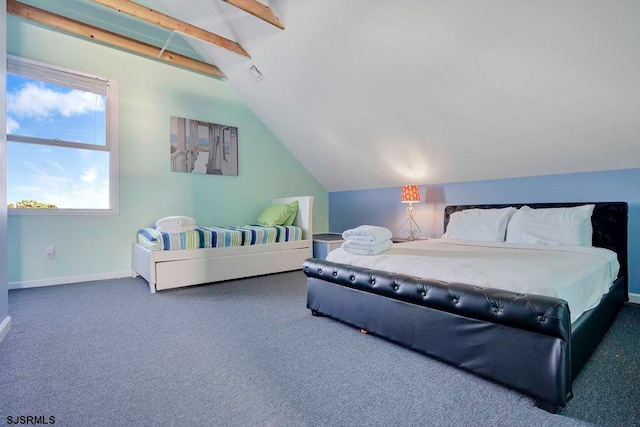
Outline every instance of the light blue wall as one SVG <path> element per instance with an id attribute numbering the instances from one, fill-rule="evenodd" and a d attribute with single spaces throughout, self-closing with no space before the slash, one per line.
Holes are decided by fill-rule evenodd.
<path id="1" fill-rule="evenodd" d="M 629 203 L 629 221 L 628 225 L 629 245 L 629 264 L 630 292 L 640 295 L 640 169 L 628 169 L 624 170 L 557 175 L 421 186 L 421 202 L 415 205 L 417 221 L 425 237 L 439 237 L 443 231 L 443 210 L 445 205 L 466 204 L 505 203 L 562 202 L 621 201 Z M 329 193 L 329 230 L 337 232 L 363 224 L 381 225 L 390 228 L 396 235 L 400 235 L 399 227 L 404 219 L 404 205 L 400 203 L 400 188 L 385 188 L 383 189 L 340 192 Z"/>
<path id="2" fill-rule="evenodd" d="M 79 276 L 90 277 L 131 270 L 130 247 L 139 228 L 151 225 L 159 218 L 169 215 L 186 215 L 195 217 L 200 224 L 223 225 L 253 222 L 272 197 L 310 195 L 315 196 L 314 227 L 317 231 L 326 231 L 328 223 L 328 193 L 248 108 L 240 98 L 224 82 L 43 28 L 16 17 L 7 16 L 8 53 L 117 80 L 119 84 L 120 130 L 120 213 L 114 216 L 9 216 L 9 282 L 36 282 L 59 278 L 73 280 Z M 234 177 L 170 172 L 169 141 L 169 119 L 171 115 L 236 126 L 239 131 L 239 177 Z M 58 254 L 52 259 L 44 259 L 42 254 L 46 245 L 56 245 Z"/>

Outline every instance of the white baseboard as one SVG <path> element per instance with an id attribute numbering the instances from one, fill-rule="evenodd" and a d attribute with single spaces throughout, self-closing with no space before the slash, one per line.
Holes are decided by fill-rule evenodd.
<path id="1" fill-rule="evenodd" d="M 40 287 L 74 283 L 123 278 L 132 276 L 131 270 L 125 270 L 127 271 L 94 274 L 74 276 L 69 276 L 26 281 L 12 282 L 8 282 L 8 290 Z"/>
<path id="2" fill-rule="evenodd" d="M 0 342 L 2 342 L 4 338 L 7 334 L 9 331 L 11 324 L 11 317 L 7 316 L 6 317 L 0 324 Z"/>
<path id="3" fill-rule="evenodd" d="M 640 304 L 640 294 L 630 293 L 629 294 L 629 302 L 637 304 Z"/>

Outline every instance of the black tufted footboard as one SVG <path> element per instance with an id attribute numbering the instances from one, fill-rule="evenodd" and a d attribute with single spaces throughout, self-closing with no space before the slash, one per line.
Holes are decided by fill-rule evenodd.
<path id="1" fill-rule="evenodd" d="M 565 300 L 538 295 L 524 294 L 457 283 L 447 283 L 309 258 L 304 263 L 304 271 L 308 278 L 307 306 L 314 315 L 324 315 L 365 330 L 383 338 L 511 387 L 532 396 L 536 401 L 536 405 L 550 412 L 556 412 L 559 406 L 564 407 L 572 396 L 572 382 L 578 370 L 572 371 L 572 335 L 569 310 Z M 590 323 L 598 325 L 602 332 L 596 338 L 591 334 L 581 334 L 578 359 L 579 368 L 586 361 L 615 315 L 625 295 L 625 283 L 622 279 L 617 282 L 609 296 L 606 312 L 586 315 Z M 589 336 L 587 343 L 582 336 Z"/>

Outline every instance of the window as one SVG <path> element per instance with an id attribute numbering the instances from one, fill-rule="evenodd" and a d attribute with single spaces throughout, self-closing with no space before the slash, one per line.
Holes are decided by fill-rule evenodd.
<path id="1" fill-rule="evenodd" d="M 12 56 L 7 56 L 7 198 L 10 214 L 72 214 L 117 213 L 118 165 L 118 137 L 117 82 L 108 79 L 84 74 Z"/>

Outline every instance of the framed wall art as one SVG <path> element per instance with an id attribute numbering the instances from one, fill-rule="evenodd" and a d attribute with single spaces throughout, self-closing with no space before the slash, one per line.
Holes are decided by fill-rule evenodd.
<path id="1" fill-rule="evenodd" d="M 238 176 L 238 131 L 237 127 L 212 123 L 193 119 L 171 116 L 170 125 L 171 172 L 197 173 L 217 175 Z"/>

